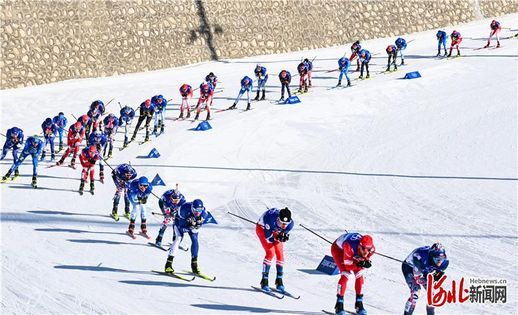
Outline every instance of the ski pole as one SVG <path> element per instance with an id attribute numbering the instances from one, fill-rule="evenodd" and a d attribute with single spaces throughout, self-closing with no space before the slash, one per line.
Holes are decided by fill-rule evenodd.
<path id="1" fill-rule="evenodd" d="M 241 219 L 250 223 L 255 224 L 257 223 L 255 222 L 254 222 L 251 220 L 242 216 L 232 213 L 229 210 L 227 213 L 233 216 Z"/>
<path id="2" fill-rule="evenodd" d="M 320 235 L 307 227 L 302 224 L 298 224 L 302 227 L 313 234 L 330 244 L 331 244 L 333 243 L 326 238 Z"/>

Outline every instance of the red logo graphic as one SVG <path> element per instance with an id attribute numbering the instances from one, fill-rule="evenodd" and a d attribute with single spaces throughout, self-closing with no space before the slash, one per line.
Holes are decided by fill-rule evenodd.
<path id="1" fill-rule="evenodd" d="M 454 303 L 462 303 L 466 302 L 470 296 L 466 294 L 470 291 L 464 288 L 464 278 L 461 278 L 458 288 L 455 280 L 451 280 L 451 289 L 449 290 L 443 288 L 443 285 L 448 276 L 444 275 L 437 281 L 434 281 L 432 274 L 427 274 L 427 281 L 428 285 L 427 288 L 427 301 L 428 305 L 438 307 L 442 306 L 447 303 L 449 304 Z"/>

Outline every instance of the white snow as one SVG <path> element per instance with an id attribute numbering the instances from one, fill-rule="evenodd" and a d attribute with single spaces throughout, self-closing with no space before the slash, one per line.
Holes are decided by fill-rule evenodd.
<path id="1" fill-rule="evenodd" d="M 21 168 L 22 175 L 16 182 L 1 184 L 1 236 L 2 274 L 1 313 L 117 313 L 238 314 L 242 313 L 315 314 L 334 309 L 337 277 L 312 272 L 325 254 L 330 254 L 330 245 L 296 225 L 286 246 L 285 285 L 302 298 L 277 300 L 249 288 L 259 283 L 263 253 L 252 224 L 230 217 L 228 211 L 256 220 L 269 207 L 290 207 L 295 221 L 310 227 L 332 241 L 346 230 L 372 234 L 378 252 L 403 260 L 414 248 L 440 241 L 445 245 L 450 261 L 447 282 L 467 277 L 507 279 L 508 301 L 504 304 L 455 303 L 437 309 L 437 314 L 516 314 L 518 310 L 517 245 L 517 39 L 503 39 L 501 49 L 472 50 L 485 44 L 489 19 L 454 27 L 463 35 L 462 58 L 436 60 L 435 30 L 404 36 L 412 41 L 406 51 L 406 65 L 393 74 L 380 74 L 386 64 L 384 48 L 396 38 L 375 39 L 362 44 L 375 55 L 371 67 L 371 80 L 353 82 L 353 88 L 328 90 L 337 83 L 337 72 L 327 73 L 323 70 L 336 68 L 338 58 L 349 51 L 350 43 L 341 47 L 207 63 L 166 70 L 112 77 L 68 81 L 1 92 L 1 132 L 15 125 L 23 128 L 27 136 L 40 132 L 41 121 L 62 111 L 70 118 L 85 113 L 92 100 L 115 98 L 106 111 L 119 113 L 117 102 L 134 106 L 159 92 L 174 101 L 167 115 L 166 134 L 142 146 L 134 144 L 124 151 L 115 150 L 111 165 L 130 161 L 140 174 L 151 178 L 158 172 L 171 189 L 176 182 L 189 200 L 201 198 L 220 224 L 204 226 L 200 232 L 200 268 L 218 278 L 212 283 L 198 279 L 189 283 L 150 273 L 152 269 L 163 270 L 167 254 L 148 245 L 143 237 L 133 240 L 124 234 L 128 220 L 113 221 L 110 217 L 114 187 L 108 172 L 105 185 L 98 183 L 95 196 L 77 194 L 81 168 L 44 168 L 49 162 L 40 163 L 39 189 L 30 188 L 31 164 L 28 159 Z M 267 99 L 274 100 L 281 96 L 277 75 L 284 67 L 294 74 L 301 57 L 314 58 L 313 88 L 309 94 L 300 96 L 303 103 L 291 106 L 274 105 L 267 101 L 252 104 L 254 110 L 242 114 L 245 102 L 238 104 L 239 110 L 213 114 L 212 131 L 193 132 L 194 123 L 171 121 L 178 115 L 179 87 L 184 82 L 196 87 L 210 70 L 218 74 L 223 92 L 215 95 L 214 108 L 230 107 L 244 75 L 252 76 L 256 62 L 268 67 L 269 77 Z M 366 272 L 365 305 L 370 314 L 401 314 L 409 293 L 398 262 L 374 255 L 373 267 Z M 159 209 L 153 198 L 147 203 L 151 237 L 156 237 L 160 221 L 149 213 Z M 190 269 L 190 254 L 183 252 L 174 259 L 176 270 Z M 354 283 L 349 283 L 346 295 L 346 309 L 354 309 Z M 517 29 L 516 14 L 499 18 L 505 28 Z M 405 72 L 420 70 L 422 79 L 400 80 Z M 138 158 L 156 147 L 162 156 L 157 159 Z M 415 313 L 424 313 L 426 296 L 423 291 Z M 0 163 L 3 176 L 12 160 L 10 155 Z M 516 33 L 504 28 L 503 38 Z M 161 194 L 167 187 L 156 187 L 154 193 Z M 166 240 L 171 240 L 171 228 L 166 231 Z M 273 267 L 269 283 L 273 283 L 275 272 Z"/>

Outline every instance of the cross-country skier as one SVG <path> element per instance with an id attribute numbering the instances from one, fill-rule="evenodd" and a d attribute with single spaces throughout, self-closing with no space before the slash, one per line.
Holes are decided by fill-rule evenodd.
<path id="1" fill-rule="evenodd" d="M 345 74 L 345 76 L 347 80 L 347 86 L 351 86 L 350 79 L 348 75 L 348 71 L 350 66 L 350 61 L 347 57 L 343 57 L 338 60 L 338 68 L 340 72 L 340 73 L 337 86 L 341 86 L 342 78 Z"/>
<path id="2" fill-rule="evenodd" d="M 90 134 L 88 141 L 88 145 L 95 145 L 98 153 L 99 155 L 99 168 L 100 182 L 104 184 L 104 165 L 103 165 L 101 156 L 102 150 L 106 145 L 108 140 L 107 139 L 107 135 L 103 133 L 100 131 L 95 131 Z"/>
<path id="3" fill-rule="evenodd" d="M 212 84 L 208 83 L 202 83 L 200 86 L 200 96 L 198 100 L 198 102 L 196 106 L 196 111 L 195 120 L 198 120 L 201 111 L 206 109 L 207 113 L 206 120 L 210 120 L 210 105 L 211 107 L 214 92 L 214 88 Z"/>
<path id="4" fill-rule="evenodd" d="M 298 93 L 306 93 L 308 90 L 308 78 L 307 80 L 308 74 L 309 69 L 308 71 L 307 65 L 303 62 L 302 62 L 298 65 L 297 70 L 300 78 L 299 81 L 299 88 L 297 92 Z"/>
<path id="5" fill-rule="evenodd" d="M 159 130 L 160 130 L 160 134 L 164 132 L 164 124 L 165 120 L 164 115 L 166 108 L 167 104 L 167 100 L 165 99 L 163 95 L 155 95 L 157 96 L 153 96 L 151 100 L 155 109 L 155 119 L 154 123 L 153 134 L 157 135 L 158 131 Z"/>
<path id="6" fill-rule="evenodd" d="M 128 191 L 130 182 L 137 177 L 137 171 L 130 165 L 125 163 L 121 164 L 112 171 L 112 178 L 114 183 L 116 187 L 116 191 L 114 195 L 113 202 L 113 207 L 111 215 L 117 222 L 119 220 L 118 211 L 118 205 L 122 194 L 123 195 L 125 206 L 125 216 L 130 220 L 130 203 Z"/>
<path id="7" fill-rule="evenodd" d="M 123 148 L 125 148 L 128 144 L 128 128 L 131 124 L 135 116 L 135 110 L 128 106 L 125 106 L 121 108 L 119 121 L 120 125 L 124 124 L 124 139 Z"/>
<path id="8" fill-rule="evenodd" d="M 491 32 L 490 33 L 487 44 L 483 47 L 485 48 L 489 47 L 490 43 L 492 37 L 495 36 L 497 41 L 497 45 L 496 48 L 498 48 L 500 47 L 499 34 L 502 28 L 499 22 L 495 20 L 493 20 L 490 25 Z"/>
<path id="9" fill-rule="evenodd" d="M 180 114 L 178 118 L 179 119 L 183 119 L 184 117 L 184 110 L 188 111 L 187 112 L 186 118 L 190 118 L 190 106 L 189 101 L 193 96 L 193 90 L 191 86 L 187 84 L 183 84 L 180 88 L 179 90 L 182 98 L 182 100 L 180 108 Z"/>
<path id="10" fill-rule="evenodd" d="M 56 164 L 58 166 L 63 164 L 68 155 L 72 153 L 72 158 L 71 162 L 70 167 L 75 168 L 75 164 L 76 156 L 79 150 L 80 145 L 85 136 L 85 128 L 79 120 L 70 126 L 67 137 L 67 148 L 61 158 Z"/>
<path id="11" fill-rule="evenodd" d="M 312 73 L 313 65 L 312 61 L 311 61 L 307 58 L 305 58 L 303 62 L 305 65 L 307 69 L 307 75 L 308 83 L 308 87 L 312 87 L 312 80 L 311 82 L 312 77 Z"/>
<path id="12" fill-rule="evenodd" d="M 144 101 L 144 102 L 140 104 L 140 109 L 139 118 L 132 137 L 130 141 L 131 142 L 135 140 L 138 131 L 142 123 L 145 119 L 145 126 L 146 132 L 144 142 L 149 141 L 149 125 L 153 117 L 154 113 L 154 107 L 150 99 L 148 99 Z"/>
<path id="13" fill-rule="evenodd" d="M 261 100 L 265 100 L 265 86 L 268 79 L 267 69 L 261 65 L 257 64 L 255 69 L 254 71 L 257 81 L 257 94 L 254 100 L 256 101 Z M 262 89 L 262 95 L 260 99 L 260 92 Z"/>
<path id="14" fill-rule="evenodd" d="M 369 71 L 369 63 L 371 59 L 371 55 L 369 51 L 364 49 L 362 49 L 359 53 L 359 58 L 361 65 L 361 69 L 359 79 L 363 79 L 364 68 L 366 71 L 366 76 L 367 80 L 370 76 Z"/>
<path id="15" fill-rule="evenodd" d="M 269 273 L 273 258 L 276 257 L 276 271 L 277 271 L 275 283 L 277 290 L 284 291 L 283 277 L 284 255 L 283 249 L 284 243 L 289 240 L 289 233 L 294 226 L 294 222 L 291 216 L 291 212 L 287 207 L 280 210 L 276 208 L 272 208 L 266 211 L 259 219 L 256 225 L 256 233 L 265 252 L 265 256 L 263 260 L 262 269 L 262 275 L 260 284 L 262 289 L 266 291 L 270 291 L 269 282 L 268 284 Z"/>
<path id="16" fill-rule="evenodd" d="M 349 59 L 352 62 L 358 55 L 362 48 L 361 49 L 360 41 L 358 40 L 352 44 L 351 47 L 351 55 Z M 357 62 L 357 67 L 355 71 L 360 71 L 360 62 L 358 57 Z"/>
<path id="17" fill-rule="evenodd" d="M 341 315 L 345 314 L 343 306 L 344 300 L 344 296 L 347 286 L 348 279 L 353 276 L 355 280 L 355 291 L 356 293 L 355 308 L 358 315 L 362 315 L 367 314 L 363 306 L 363 295 L 362 291 L 364 282 L 363 272 L 365 268 L 370 268 L 372 264 L 370 258 L 374 254 L 375 249 L 371 235 L 362 235 L 358 233 L 345 233 L 336 239 L 331 246 L 331 252 L 334 260 L 340 271 L 341 276 L 338 283 L 337 290 L 337 301 L 335 307 L 336 314 Z"/>
<path id="18" fill-rule="evenodd" d="M 449 264 L 444 247 L 440 243 L 436 243 L 430 246 L 419 247 L 412 251 L 402 264 L 402 271 L 406 281 L 410 289 L 410 296 L 405 305 L 404 315 L 412 315 L 419 297 L 421 286 L 426 290 L 427 285 L 433 285 L 428 282 L 428 275 L 433 276 L 433 280 L 437 281 L 443 276 L 445 271 Z M 434 307 L 426 305 L 427 315 L 434 315 Z"/>
<path id="19" fill-rule="evenodd" d="M 130 222 L 127 233 L 133 238 L 135 238 L 134 233 L 136 217 L 137 217 L 137 212 L 140 212 L 141 222 L 141 233 L 144 237 L 149 238 L 147 234 L 146 217 L 146 211 L 145 204 L 147 203 L 147 199 L 151 193 L 153 188 L 146 177 L 142 176 L 141 178 L 135 179 L 130 183 L 128 191 L 128 196 L 131 203 L 132 207 L 130 218 Z"/>
<path id="20" fill-rule="evenodd" d="M 284 101 L 285 89 L 287 90 L 288 96 L 289 97 L 291 97 L 291 93 L 289 85 L 290 85 L 291 81 L 291 76 L 290 72 L 286 70 L 282 70 L 279 74 L 279 78 L 281 85 L 281 97 L 279 101 L 280 102 Z"/>
<path id="21" fill-rule="evenodd" d="M 90 119 L 86 129 L 86 134 L 91 134 L 89 133 L 99 129 L 99 121 L 104 113 L 105 111 L 105 106 L 103 102 L 99 100 L 95 100 L 97 101 L 92 102 L 90 106 L 90 108 L 87 114 Z"/>
<path id="22" fill-rule="evenodd" d="M 41 160 L 45 160 L 44 159 L 46 155 L 46 147 L 48 143 L 50 145 L 51 161 L 55 161 L 55 159 L 54 140 L 56 136 L 58 131 L 58 127 L 54 124 L 51 118 L 46 118 L 44 122 L 43 122 L 41 126 L 43 132 L 44 140 L 45 138 L 44 146 L 41 157 Z"/>
<path id="23" fill-rule="evenodd" d="M 184 195 L 179 192 L 178 189 L 170 189 L 164 193 L 161 197 L 158 202 L 163 215 L 164 215 L 164 219 L 161 226 L 155 243 L 157 246 L 161 246 L 162 239 L 165 232 L 169 223 L 176 217 L 179 209 L 186 201 Z"/>
<path id="24" fill-rule="evenodd" d="M 399 54 L 401 58 L 401 65 L 404 65 L 404 55 L 403 51 L 407 48 L 407 43 L 405 39 L 400 37 L 396 39 L 395 43 L 397 50 L 397 54 Z"/>
<path id="25" fill-rule="evenodd" d="M 91 119 L 87 114 L 83 114 L 85 115 L 80 116 L 77 121 L 79 121 L 85 128 L 85 134 L 90 134 L 86 132 L 86 130 L 87 126 L 91 123 Z"/>
<path id="26" fill-rule="evenodd" d="M 104 128 L 103 132 L 107 140 L 103 148 L 103 153 L 105 157 L 105 159 L 108 158 L 112 157 L 112 151 L 114 146 L 113 142 L 115 141 L 115 136 L 117 132 L 120 122 L 119 124 L 119 119 L 112 113 L 111 113 L 103 119 L 103 122 Z M 107 149 L 108 149 L 108 153 L 106 154 Z"/>
<path id="27" fill-rule="evenodd" d="M 65 117 L 63 112 L 59 112 L 58 116 L 53 117 L 53 123 L 58 127 L 59 141 L 59 147 L 57 152 L 60 152 L 63 148 L 63 134 L 67 125 L 67 118 Z"/>
<path id="28" fill-rule="evenodd" d="M 174 257 L 184 237 L 184 234 L 187 233 L 191 240 L 191 269 L 194 274 L 201 274 L 198 264 L 198 255 L 199 247 L 198 236 L 199 228 L 203 225 L 205 220 L 207 217 L 207 213 L 202 201 L 201 199 L 196 199 L 191 202 L 184 203 L 180 208 L 174 222 L 174 232 L 175 238 L 170 247 L 167 260 L 165 266 L 165 273 L 174 273 L 174 269 L 172 265 Z"/>
<path id="29" fill-rule="evenodd" d="M 90 145 L 82 149 L 79 157 L 82 167 L 83 167 L 81 175 L 81 180 L 79 190 L 80 195 L 82 195 L 84 190 L 84 186 L 89 176 L 90 178 L 90 190 L 91 194 L 94 194 L 95 185 L 94 184 L 94 169 L 96 162 L 100 160 L 100 155 L 95 144 L 90 144 Z"/>
<path id="30" fill-rule="evenodd" d="M 390 45 L 386 47 L 386 52 L 388 56 L 388 60 L 387 67 L 386 71 L 390 71 L 391 65 L 394 65 L 394 70 L 397 70 L 396 57 L 397 59 L 397 49 L 395 45 Z"/>
<path id="31" fill-rule="evenodd" d="M 18 159 L 18 150 L 22 147 L 24 139 L 24 135 L 22 129 L 17 127 L 13 127 L 8 129 L 6 133 L 6 140 L 3 146 L 1 155 L 0 160 L 3 160 L 7 154 L 9 150 L 12 150 L 13 163 L 16 163 Z M 15 172 L 15 177 L 18 176 L 18 169 Z"/>
<path id="32" fill-rule="evenodd" d="M 29 155 L 32 157 L 33 169 L 32 183 L 30 184 L 35 188 L 37 188 L 37 175 L 38 159 L 40 156 L 44 146 L 44 142 L 36 135 L 28 138 L 25 144 L 24 148 L 16 162 L 13 162 L 13 165 L 11 167 L 1 180 L 6 181 L 14 170 L 16 178 L 18 168 Z"/>
<path id="33" fill-rule="evenodd" d="M 240 100 L 242 96 L 246 91 L 247 95 L 247 105 L 246 110 L 250 110 L 251 109 L 250 100 L 250 94 L 252 93 L 253 89 L 253 83 L 252 79 L 247 76 L 246 76 L 241 80 L 240 85 L 241 86 L 240 91 L 236 99 L 233 104 L 233 105 L 228 108 L 230 110 L 236 109 L 237 104 Z"/>
<path id="34" fill-rule="evenodd" d="M 442 30 L 439 30 L 436 35 L 436 36 L 438 43 L 438 51 L 436 56 L 440 56 L 441 54 L 441 46 L 442 46 L 444 50 L 444 54 L 445 58 L 447 55 L 446 42 L 448 37 L 446 32 Z"/>
<path id="35" fill-rule="evenodd" d="M 217 76 L 212 72 L 210 72 L 205 78 L 205 82 L 209 83 L 212 87 L 213 91 L 215 89 L 218 82 Z"/>
<path id="36" fill-rule="evenodd" d="M 454 47 L 457 49 L 457 56 L 460 56 L 460 53 L 459 46 L 462 41 L 462 37 L 460 33 L 454 30 L 450 36 L 451 40 L 451 45 L 449 51 L 448 57 L 451 57 L 452 51 Z"/>

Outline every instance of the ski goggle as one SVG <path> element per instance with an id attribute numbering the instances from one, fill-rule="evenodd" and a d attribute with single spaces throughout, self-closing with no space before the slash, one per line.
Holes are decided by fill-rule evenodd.
<path id="1" fill-rule="evenodd" d="M 443 255 L 438 255 L 440 256 L 433 257 L 433 261 L 436 265 L 440 265 L 445 260 L 445 256 Z"/>
<path id="2" fill-rule="evenodd" d="M 192 212 L 197 216 L 201 215 L 202 211 L 203 213 L 204 207 L 199 207 L 197 208 L 192 208 Z"/>
<path id="3" fill-rule="evenodd" d="M 139 184 L 139 188 L 143 189 L 147 189 L 148 188 L 148 184 Z"/>
<path id="4" fill-rule="evenodd" d="M 369 253 L 373 251 L 374 249 L 373 247 L 369 247 L 358 245 L 362 250 L 367 252 Z"/>
<path id="5" fill-rule="evenodd" d="M 292 221 L 287 222 L 281 221 L 281 220 L 278 216 L 277 221 L 277 225 L 282 228 L 284 228 L 288 226 L 291 222 Z"/>

